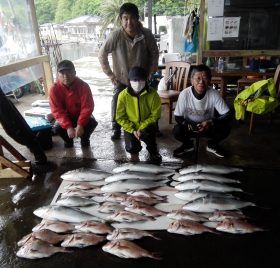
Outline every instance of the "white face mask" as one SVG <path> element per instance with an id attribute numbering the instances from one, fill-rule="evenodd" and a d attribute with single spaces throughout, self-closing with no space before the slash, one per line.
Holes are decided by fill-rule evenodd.
<path id="1" fill-rule="evenodd" d="M 145 87 L 146 81 L 142 80 L 138 81 L 130 81 L 131 86 L 134 92 L 137 93 L 138 93 Z"/>

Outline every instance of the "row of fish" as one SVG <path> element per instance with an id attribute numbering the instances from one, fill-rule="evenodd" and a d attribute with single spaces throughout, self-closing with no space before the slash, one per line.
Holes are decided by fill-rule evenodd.
<path id="1" fill-rule="evenodd" d="M 190 235 L 206 232 L 216 233 L 222 231 L 236 233 L 243 233 L 262 230 L 244 221 L 245 216 L 239 209 L 248 206 L 254 206 L 252 202 L 242 201 L 234 196 L 232 192 L 242 192 L 241 188 L 229 185 L 233 184 L 240 185 L 238 180 L 223 177 L 222 175 L 243 170 L 224 166 L 202 165 L 195 165 L 179 170 L 179 173 L 171 169 L 154 165 L 140 163 L 122 165 L 109 172 L 100 170 L 83 168 L 66 172 L 60 177 L 68 182 L 64 190 L 54 205 L 46 206 L 36 209 L 33 213 L 43 219 L 42 223 L 33 228 L 33 232 L 25 237 L 18 243 L 19 249 L 17 256 L 27 258 L 38 258 L 47 257 L 57 252 L 70 252 L 66 247 L 82 247 L 96 245 L 105 241 L 110 240 L 101 248 L 105 251 L 123 258 L 133 258 L 148 257 L 156 259 L 161 259 L 157 253 L 152 253 L 140 247 L 135 243 L 129 240 L 139 239 L 146 236 L 157 239 L 155 235 L 150 232 L 133 228 L 113 228 L 109 223 L 116 222 L 128 222 L 153 221 L 159 217 L 167 217 L 171 222 L 167 228 L 168 232 Z M 181 209 L 167 213 L 154 206 L 158 204 L 169 202 L 166 196 L 156 194 L 153 190 L 170 182 L 171 175 L 177 191 L 174 196 L 185 202 Z M 96 207 L 98 212 L 107 215 L 100 217 L 79 209 L 88 206 Z M 59 242 L 61 247 L 56 246 Z"/>

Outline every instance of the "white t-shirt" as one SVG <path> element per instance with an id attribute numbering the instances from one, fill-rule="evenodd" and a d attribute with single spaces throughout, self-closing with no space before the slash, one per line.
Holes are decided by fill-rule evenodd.
<path id="1" fill-rule="evenodd" d="M 175 116 L 182 116 L 186 119 L 195 122 L 199 123 L 203 121 L 210 120 L 214 117 L 214 110 L 216 109 L 219 114 L 222 115 L 228 112 L 229 108 L 219 93 L 215 89 L 209 88 L 206 92 L 205 96 L 200 100 L 196 99 L 193 94 L 190 86 L 182 91 L 179 96 L 174 113 Z"/>

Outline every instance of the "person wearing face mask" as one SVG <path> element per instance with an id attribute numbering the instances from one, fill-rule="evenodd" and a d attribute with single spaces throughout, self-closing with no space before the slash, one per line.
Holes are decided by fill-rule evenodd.
<path id="1" fill-rule="evenodd" d="M 209 67 L 205 65 L 199 65 L 192 68 L 191 77 L 191 86 L 185 89 L 180 93 L 174 113 L 177 124 L 174 126 L 173 133 L 174 137 L 182 143 L 181 146 L 174 150 L 174 157 L 184 157 L 186 153 L 194 151 L 194 145 L 190 138 L 197 136 L 200 136 L 209 138 L 206 151 L 213 154 L 218 157 L 224 157 L 224 153 L 218 144 L 230 134 L 230 126 L 229 124 L 232 114 L 229 108 L 222 97 L 216 90 L 209 87 L 209 84 L 211 80 L 211 71 Z"/>
<path id="2" fill-rule="evenodd" d="M 162 159 L 160 154 L 158 152 L 156 141 L 156 128 L 157 130 L 156 122 L 160 119 L 161 113 L 161 100 L 156 90 L 148 86 L 147 81 L 147 73 L 144 68 L 136 66 L 129 71 L 128 77 L 131 84 L 119 94 L 116 112 L 116 121 L 124 129 L 125 148 L 127 152 L 131 154 L 131 162 L 139 162 L 139 153 L 142 149 L 141 142 L 142 140 L 146 145 L 147 150 L 149 153 L 149 161 L 152 163 L 160 163 Z"/>
<path id="3" fill-rule="evenodd" d="M 100 49 L 98 57 L 103 71 L 111 80 L 114 87 L 111 109 L 112 127 L 113 132 L 111 138 L 112 141 L 120 139 L 121 133 L 121 126 L 116 122 L 115 117 L 117 101 L 119 93 L 129 85 L 128 74 L 129 70 L 134 66 L 140 66 L 145 69 L 149 77 L 158 70 L 158 62 L 159 54 L 157 45 L 154 36 L 150 30 L 143 27 L 139 20 L 139 12 L 137 6 L 132 3 L 125 3 L 120 7 L 119 14 L 119 18 L 121 23 L 121 27 L 110 34 Z M 112 56 L 113 70 L 111 69 L 108 58 L 108 57 L 111 52 Z"/>
<path id="4" fill-rule="evenodd" d="M 92 114 L 94 107 L 94 102 L 90 88 L 88 84 L 77 77 L 74 65 L 70 60 L 63 60 L 57 64 L 57 72 L 58 78 L 56 83 L 50 88 L 49 102 L 52 113 L 56 121 L 53 127 L 54 134 L 58 134 L 64 141 L 64 145 L 66 148 L 73 147 L 73 138 L 80 138 L 82 147 L 90 147 L 90 136 L 98 124 Z"/>

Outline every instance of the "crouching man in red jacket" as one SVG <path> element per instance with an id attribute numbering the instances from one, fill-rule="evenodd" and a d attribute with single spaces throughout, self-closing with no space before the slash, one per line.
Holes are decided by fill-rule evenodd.
<path id="1" fill-rule="evenodd" d="M 76 76 L 76 73 L 74 65 L 70 60 L 64 60 L 57 64 L 58 81 L 50 88 L 49 101 L 52 113 L 56 121 L 53 128 L 53 132 L 61 137 L 64 141 L 65 148 L 73 147 L 73 138 L 81 138 L 81 146 L 86 147 L 90 146 L 90 136 L 98 124 L 92 114 L 94 107 L 94 102 L 90 88 L 88 84 Z"/>

